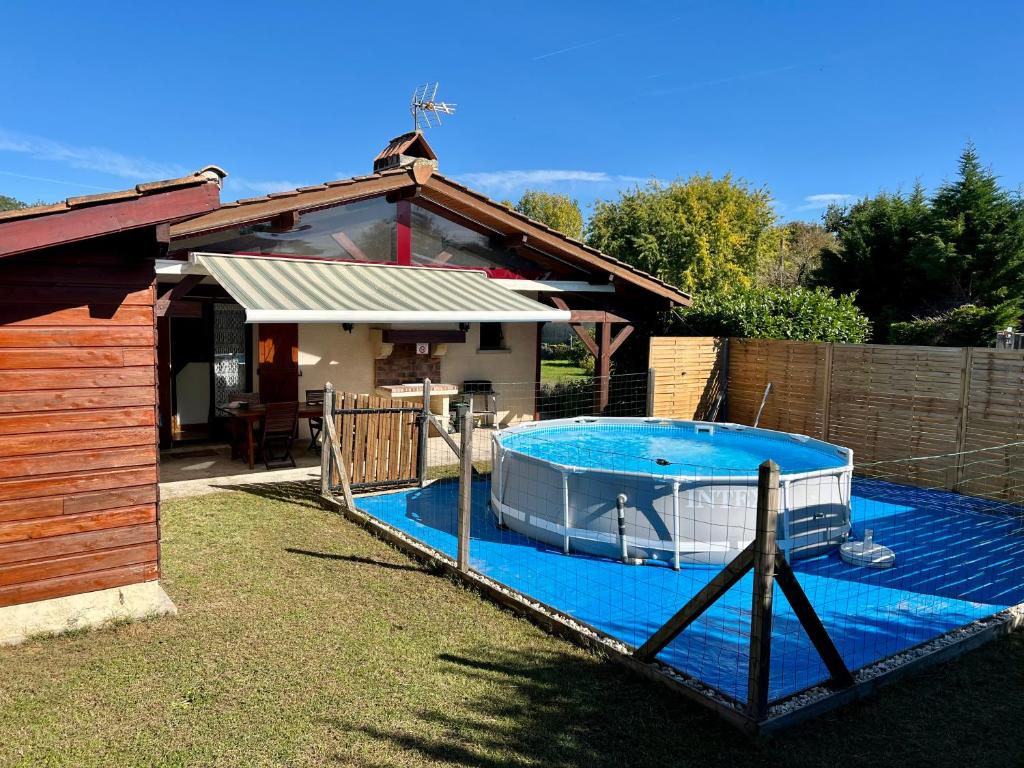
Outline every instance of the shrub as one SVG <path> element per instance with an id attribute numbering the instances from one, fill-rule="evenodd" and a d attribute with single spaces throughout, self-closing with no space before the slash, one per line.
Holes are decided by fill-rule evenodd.
<path id="1" fill-rule="evenodd" d="M 870 322 L 855 305 L 853 293 L 836 297 L 824 289 L 762 287 L 697 295 L 691 307 L 679 310 L 673 330 L 680 335 L 708 335 L 850 343 L 863 343 L 870 333 Z"/>
<path id="2" fill-rule="evenodd" d="M 894 323 L 890 326 L 889 343 L 940 346 L 994 346 L 997 331 L 1016 324 L 1022 312 L 1019 301 L 1011 300 L 994 307 L 983 307 L 971 304 L 965 304 L 936 316 Z"/>

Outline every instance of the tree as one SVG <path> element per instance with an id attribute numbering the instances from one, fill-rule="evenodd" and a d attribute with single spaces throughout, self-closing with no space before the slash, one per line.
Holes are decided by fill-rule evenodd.
<path id="1" fill-rule="evenodd" d="M 0 211 L 18 210 L 29 206 L 27 204 L 15 198 L 8 196 L 0 195 Z"/>
<path id="2" fill-rule="evenodd" d="M 932 226 L 920 253 L 922 266 L 933 275 L 945 278 L 956 302 L 975 302 L 985 306 L 993 306 L 1008 298 L 1024 294 L 1024 208 L 1019 198 L 1000 188 L 996 177 L 991 170 L 982 166 L 974 146 L 969 143 L 960 155 L 958 178 L 941 186 L 932 200 Z"/>
<path id="3" fill-rule="evenodd" d="M 767 255 L 759 267 L 756 281 L 759 286 L 785 288 L 811 285 L 812 277 L 820 267 L 822 250 L 835 247 L 835 236 L 821 225 L 800 221 L 793 221 L 782 226 L 779 233 L 780 247 L 778 253 Z"/>
<path id="4" fill-rule="evenodd" d="M 941 328 L 971 317 L 970 327 L 981 328 L 980 317 L 1007 319 L 1018 305 L 1013 300 L 1024 295 L 1024 203 L 1019 196 L 1000 188 L 997 177 L 981 164 L 973 145 L 968 144 L 960 155 L 958 178 L 941 186 L 929 201 L 919 184 L 910 195 L 882 193 L 845 208 L 831 207 L 825 217 L 825 228 L 836 236 L 836 247 L 826 248 L 814 282 L 842 293 L 857 291 L 857 304 L 873 320 L 876 341 L 888 341 L 893 323 L 918 323 L 898 330 L 900 339 L 921 331 L 929 323 Z M 936 332 L 936 338 L 963 338 L 961 332 Z M 969 305 L 974 308 L 950 317 L 951 310 Z M 981 310 L 999 310 L 987 315 Z"/>
<path id="5" fill-rule="evenodd" d="M 876 341 L 886 341 L 890 323 L 933 311 L 935 300 L 942 295 L 941 282 L 916 262 L 912 254 L 921 245 L 922 235 L 929 227 L 930 212 L 923 188 L 918 184 L 909 195 L 884 193 L 861 200 L 849 207 L 831 206 L 824 216 L 824 228 L 835 236 L 835 245 L 823 249 L 820 267 L 812 279 L 812 283 L 829 287 L 837 294 L 856 293 L 856 304 L 874 323 Z"/>
<path id="6" fill-rule="evenodd" d="M 579 240 L 583 235 L 583 219 L 581 210 L 577 201 L 567 195 L 536 190 L 526 190 L 514 207 L 518 212 L 543 223 L 567 236 Z"/>
<path id="7" fill-rule="evenodd" d="M 850 343 L 862 343 L 870 334 L 870 322 L 856 306 L 852 295 L 834 297 L 824 288 L 810 289 L 799 287 L 786 288 L 770 287 L 766 288 L 748 288 L 719 293 L 705 292 L 696 295 L 692 306 L 678 310 L 678 320 L 674 331 L 681 335 L 708 335 Z"/>
<path id="8" fill-rule="evenodd" d="M 590 245 L 627 262 L 685 290 L 695 292 L 751 286 L 758 267 L 771 254 L 777 254 L 780 235 L 768 190 L 733 180 L 728 174 L 721 178 L 701 175 L 663 185 L 656 182 L 621 193 L 617 201 L 598 203 L 587 227 L 587 240 Z"/>

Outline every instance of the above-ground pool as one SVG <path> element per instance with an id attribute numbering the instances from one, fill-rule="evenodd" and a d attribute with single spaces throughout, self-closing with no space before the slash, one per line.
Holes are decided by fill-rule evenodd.
<path id="1" fill-rule="evenodd" d="M 496 432 L 492 441 L 491 509 L 500 524 L 525 535 L 571 552 L 635 560 L 663 560 L 677 567 L 682 562 L 721 564 L 731 560 L 754 539 L 758 467 L 767 458 L 779 463 L 781 479 L 778 544 L 790 560 L 818 556 L 838 546 L 850 534 L 851 450 L 802 436 L 729 424 L 638 418 L 575 418 L 525 424 Z"/>

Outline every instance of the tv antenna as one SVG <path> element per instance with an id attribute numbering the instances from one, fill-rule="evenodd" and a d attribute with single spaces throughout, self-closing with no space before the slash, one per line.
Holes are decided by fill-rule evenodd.
<path id="1" fill-rule="evenodd" d="M 439 83 L 429 84 L 424 85 L 415 89 L 410 104 L 410 109 L 414 122 L 414 131 L 421 133 L 425 127 L 441 126 L 441 114 L 450 116 L 455 114 L 456 105 L 436 100 Z"/>

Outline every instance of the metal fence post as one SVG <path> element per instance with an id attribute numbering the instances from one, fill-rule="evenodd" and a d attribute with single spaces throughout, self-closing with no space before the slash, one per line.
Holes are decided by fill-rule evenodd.
<path id="1" fill-rule="evenodd" d="M 460 458 L 458 509 L 458 536 L 457 557 L 459 569 L 465 572 L 469 570 L 469 551 L 471 527 L 473 455 L 473 418 L 467 403 L 461 403 L 457 406 L 458 422 L 460 434 Z"/>
<path id="2" fill-rule="evenodd" d="M 333 498 L 333 481 L 332 453 L 330 445 L 330 432 L 327 427 L 327 421 L 334 418 L 333 412 L 334 404 L 334 389 L 332 383 L 328 382 L 324 386 L 323 416 L 324 424 L 321 433 L 323 440 L 321 448 L 321 495 L 326 498 Z"/>
<path id="3" fill-rule="evenodd" d="M 646 405 L 646 417 L 654 417 L 655 401 L 656 368 L 652 367 L 648 368 L 647 382 Z"/>
<path id="4" fill-rule="evenodd" d="M 431 383 L 429 378 L 423 378 L 423 405 L 421 413 L 418 417 L 419 427 L 417 461 L 417 477 L 421 488 L 425 486 L 427 481 L 426 475 L 428 442 L 430 424 L 428 416 L 430 412 L 430 399 Z"/>
<path id="5" fill-rule="evenodd" d="M 768 459 L 759 466 L 754 554 L 754 579 L 751 616 L 747 707 L 749 716 L 757 722 L 764 720 L 768 713 L 773 607 L 772 603 L 775 574 L 777 517 L 779 509 L 779 465 Z"/>

